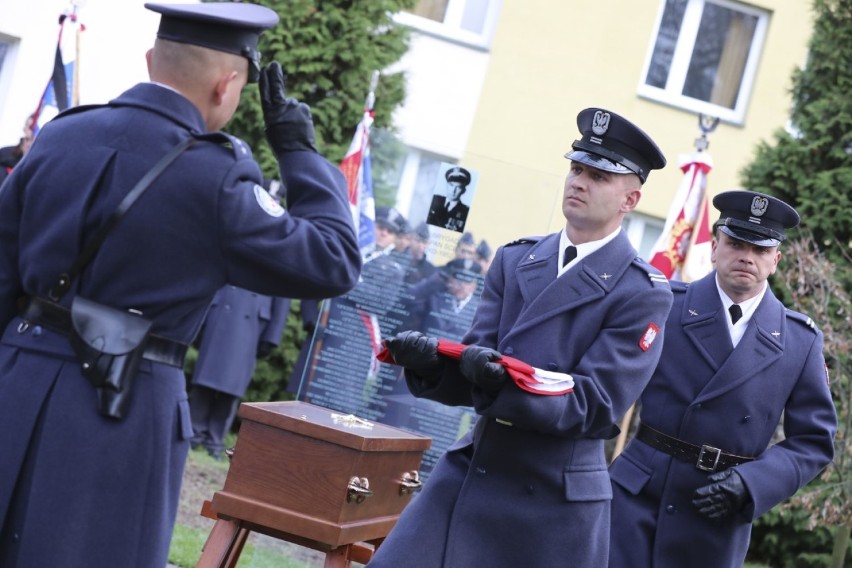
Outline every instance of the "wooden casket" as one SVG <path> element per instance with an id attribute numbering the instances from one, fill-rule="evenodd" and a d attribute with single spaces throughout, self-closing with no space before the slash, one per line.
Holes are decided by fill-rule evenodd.
<path id="1" fill-rule="evenodd" d="M 420 484 L 418 472 L 424 451 L 431 445 L 431 439 L 303 402 L 287 401 L 263 403 L 243 403 L 240 407 L 241 426 L 223 489 L 215 493 L 210 504 L 212 511 L 223 518 L 239 519 L 245 524 L 297 536 L 333 547 L 385 537 Z"/>

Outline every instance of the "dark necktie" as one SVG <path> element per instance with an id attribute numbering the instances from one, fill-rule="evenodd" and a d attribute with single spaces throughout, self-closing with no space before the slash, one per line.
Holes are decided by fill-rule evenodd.
<path id="1" fill-rule="evenodd" d="M 742 310 L 740 306 L 736 304 L 732 304 L 728 309 L 733 324 L 736 324 L 738 320 L 742 317 Z"/>
<path id="2" fill-rule="evenodd" d="M 577 257 L 577 249 L 574 245 L 566 247 L 564 253 L 562 266 L 564 267 L 572 261 Z"/>

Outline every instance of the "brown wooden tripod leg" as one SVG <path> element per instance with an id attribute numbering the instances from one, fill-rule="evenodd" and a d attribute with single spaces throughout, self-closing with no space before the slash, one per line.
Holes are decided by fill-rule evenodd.
<path id="1" fill-rule="evenodd" d="M 248 537 L 250 531 L 240 526 L 239 522 L 218 518 L 210 509 L 210 501 L 205 501 L 202 507 L 202 515 L 217 520 L 206 541 L 199 559 L 196 568 L 235 568 Z"/>

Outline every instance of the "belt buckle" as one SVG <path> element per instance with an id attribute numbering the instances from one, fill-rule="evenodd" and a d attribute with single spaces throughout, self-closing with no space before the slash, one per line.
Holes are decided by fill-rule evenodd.
<path id="1" fill-rule="evenodd" d="M 711 472 L 715 471 L 721 456 L 722 452 L 720 448 L 713 447 L 705 444 L 701 446 L 698 458 L 695 467 L 699 469 L 699 470 Z M 712 464 L 710 467 L 703 465 L 705 459 L 705 455 L 707 455 L 708 459 L 712 459 Z M 715 457 L 710 458 L 712 452 L 715 452 Z"/>

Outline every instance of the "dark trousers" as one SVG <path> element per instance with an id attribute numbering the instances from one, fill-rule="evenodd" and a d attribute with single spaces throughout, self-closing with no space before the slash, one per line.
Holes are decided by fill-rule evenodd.
<path id="1" fill-rule="evenodd" d="M 192 447 L 202 446 L 213 456 L 220 457 L 225 448 L 224 439 L 234 420 L 241 398 L 200 385 L 192 385 L 190 392 L 189 401 L 192 426 L 194 435 L 191 441 Z"/>

